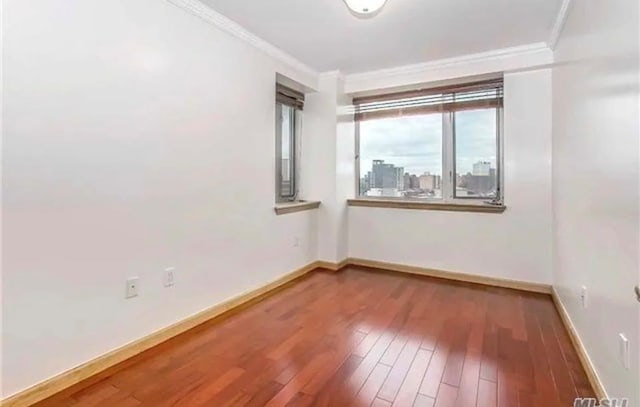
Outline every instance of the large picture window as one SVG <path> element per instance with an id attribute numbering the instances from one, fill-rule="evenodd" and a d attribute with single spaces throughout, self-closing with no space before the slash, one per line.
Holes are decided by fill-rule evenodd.
<path id="1" fill-rule="evenodd" d="M 501 183 L 501 130 L 503 95 L 503 87 L 501 79 L 444 88 L 399 93 L 355 99 L 358 187 L 358 196 L 366 198 L 454 201 L 459 200 L 480 200 L 501 203 L 503 198 Z"/>

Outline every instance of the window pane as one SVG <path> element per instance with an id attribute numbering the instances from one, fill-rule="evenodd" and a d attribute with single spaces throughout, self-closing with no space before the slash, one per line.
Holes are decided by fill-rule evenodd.
<path id="1" fill-rule="evenodd" d="M 295 111 L 291 106 L 281 105 L 281 111 L 279 125 L 280 143 L 279 147 L 280 151 L 280 196 L 284 198 L 293 197 L 295 194 L 295 141 L 294 137 L 295 121 Z"/>
<path id="2" fill-rule="evenodd" d="M 398 197 L 427 199 L 442 197 L 442 114 L 430 114 L 369 120 L 360 122 L 360 195 L 374 197 Z"/>
<path id="3" fill-rule="evenodd" d="M 496 196 L 498 178 L 497 173 L 497 113 L 496 108 L 462 111 L 455 112 L 455 168 L 456 174 L 455 197 L 464 198 L 495 198 Z"/>

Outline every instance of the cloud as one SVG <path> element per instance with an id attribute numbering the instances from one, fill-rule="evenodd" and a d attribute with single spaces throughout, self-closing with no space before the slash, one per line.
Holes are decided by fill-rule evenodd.
<path id="1" fill-rule="evenodd" d="M 370 170 L 374 159 L 381 159 L 400 167 L 404 167 L 406 173 L 420 174 L 427 172 L 442 174 L 442 114 L 430 114 L 428 115 L 397 117 L 365 121 L 360 123 L 360 151 L 361 175 Z M 457 171 L 464 173 L 472 171 L 473 163 L 480 161 L 491 161 L 495 166 L 496 148 L 496 119 L 495 110 L 471 110 L 456 113 L 456 127 Z"/>

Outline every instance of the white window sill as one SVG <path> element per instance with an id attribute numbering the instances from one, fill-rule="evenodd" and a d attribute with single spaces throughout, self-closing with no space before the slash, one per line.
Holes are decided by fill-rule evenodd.
<path id="1" fill-rule="evenodd" d="M 315 209 L 319 207 L 321 203 L 320 201 L 294 201 L 296 202 L 277 203 L 274 209 L 277 215 L 281 215 L 298 212 L 310 210 Z"/>
<path id="2" fill-rule="evenodd" d="M 471 202 L 467 203 L 461 202 L 422 201 L 412 200 L 384 199 L 378 199 L 362 198 L 360 199 L 351 199 L 347 200 L 348 206 L 370 207 L 403 209 L 424 210 L 454 211 L 461 212 L 503 213 L 507 208 L 503 205 L 493 205 L 480 202 Z"/>

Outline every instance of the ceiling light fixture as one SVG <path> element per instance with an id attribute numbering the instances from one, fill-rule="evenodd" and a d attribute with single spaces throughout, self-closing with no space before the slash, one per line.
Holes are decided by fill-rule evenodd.
<path id="1" fill-rule="evenodd" d="M 382 9 L 385 4 L 387 0 L 344 0 L 346 4 L 349 8 L 356 16 L 361 17 L 370 17 L 376 15 Z"/>

